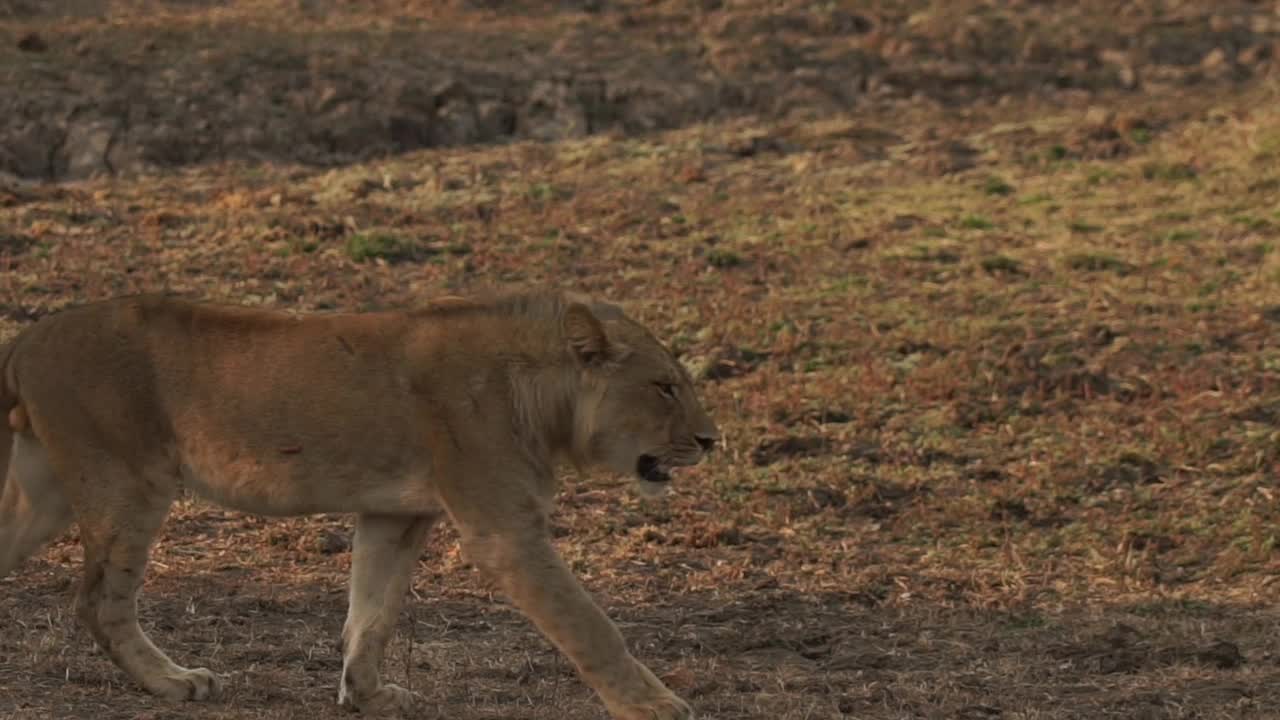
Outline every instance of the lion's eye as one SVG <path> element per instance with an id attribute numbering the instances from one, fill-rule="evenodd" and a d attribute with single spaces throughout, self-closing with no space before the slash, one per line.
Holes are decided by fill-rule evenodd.
<path id="1" fill-rule="evenodd" d="M 675 399 L 675 388 L 674 384 L 663 382 L 656 382 L 655 385 L 660 393 L 665 397 L 669 399 Z"/>

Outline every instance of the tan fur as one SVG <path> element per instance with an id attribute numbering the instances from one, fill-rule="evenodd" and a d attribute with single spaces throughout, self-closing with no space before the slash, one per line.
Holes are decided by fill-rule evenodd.
<path id="1" fill-rule="evenodd" d="M 697 463 L 718 437 L 683 368 L 650 333 L 613 306 L 551 291 L 485 299 L 443 298 L 414 311 L 304 316 L 150 296 L 123 298 L 74 308 L 37 322 L 0 351 L 0 469 L 0 577 L 75 520 L 85 549 L 85 577 L 77 599 L 78 615 L 104 650 L 143 687 L 163 697 L 199 699 L 217 695 L 222 682 L 212 671 L 179 667 L 153 645 L 138 625 L 135 606 L 151 543 L 180 487 L 242 511 L 276 515 L 346 512 L 357 514 L 348 617 L 344 626 L 340 701 L 367 712 L 404 712 L 415 703 L 411 693 L 379 680 L 380 661 L 428 529 L 443 514 L 456 524 L 466 553 L 572 661 L 617 719 L 664 720 L 693 717 L 690 708 L 629 653 L 619 632 L 579 584 L 548 542 L 547 517 L 558 459 L 634 475 Z"/>

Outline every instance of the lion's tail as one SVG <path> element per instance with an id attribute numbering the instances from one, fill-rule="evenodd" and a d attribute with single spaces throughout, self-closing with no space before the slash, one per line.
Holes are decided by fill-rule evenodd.
<path id="1" fill-rule="evenodd" d="M 5 577 L 22 561 L 73 522 L 72 510 L 47 462 L 40 462 L 35 458 L 14 457 L 16 451 L 26 454 L 40 452 L 40 442 L 33 436 L 31 409 L 24 401 L 19 390 L 14 364 L 22 336 L 0 346 L 0 578 Z"/>
<path id="2" fill-rule="evenodd" d="M 21 414 L 17 392 L 10 363 L 16 344 L 15 339 L 0 345 L 0 497 L 4 497 L 7 493 L 9 466 L 13 447 L 14 421 L 23 418 L 9 417 L 13 414 Z"/>
<path id="3" fill-rule="evenodd" d="M 0 579 L 7 574 L 18 561 L 10 556 L 16 555 L 16 524 L 22 492 L 10 469 L 14 443 L 13 414 L 22 412 L 19 408 L 19 401 L 9 365 L 15 346 L 14 340 L 0 345 Z"/>
<path id="4" fill-rule="evenodd" d="M 14 464 L 17 435 L 29 429 L 30 419 L 19 394 L 13 366 L 16 341 L 0 345 L 0 579 L 10 573 L 17 565 L 71 523 L 70 509 L 56 484 L 38 472 L 20 477 Z"/>
<path id="5" fill-rule="evenodd" d="M 23 493 L 10 467 L 13 451 L 15 430 L 12 415 L 21 413 L 17 392 L 14 386 L 10 362 L 16 343 L 12 340 L 0 345 L 0 578 L 4 577 L 19 560 L 16 556 L 18 514 L 24 504 Z"/>

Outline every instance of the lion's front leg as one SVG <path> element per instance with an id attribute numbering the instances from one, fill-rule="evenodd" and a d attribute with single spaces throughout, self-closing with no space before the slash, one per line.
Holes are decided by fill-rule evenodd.
<path id="1" fill-rule="evenodd" d="M 494 579 L 517 606 L 574 664 L 585 681 L 597 691 L 614 717 L 620 720 L 684 720 L 694 717 L 690 707 L 670 690 L 646 667 L 630 655 L 618 629 L 594 602 L 553 548 L 545 531 L 534 529 L 535 523 L 521 530 L 476 532 L 469 528 L 462 527 L 464 548 L 471 559 Z"/>
<path id="2" fill-rule="evenodd" d="M 386 644 L 393 629 L 409 585 L 414 565 L 422 550 L 424 537 L 438 516 L 396 516 L 360 515 L 357 520 L 353 544 L 349 610 L 342 636 L 343 666 L 339 697 L 339 703 L 373 715 L 403 713 L 411 709 L 416 700 L 414 694 L 404 688 L 380 682 L 379 672 Z"/>

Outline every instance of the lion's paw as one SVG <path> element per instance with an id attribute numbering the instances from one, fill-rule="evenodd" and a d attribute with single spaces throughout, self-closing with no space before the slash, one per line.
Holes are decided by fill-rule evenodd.
<path id="1" fill-rule="evenodd" d="M 419 694 L 393 684 L 384 684 L 369 697 L 357 702 L 351 693 L 343 692 L 339 701 L 342 706 L 357 710 L 362 714 L 377 716 L 402 715 L 407 715 L 424 703 L 423 697 Z"/>
<path id="2" fill-rule="evenodd" d="M 193 668 L 165 674 L 162 680 L 156 682 L 152 689 L 155 694 L 174 701 L 189 700 L 199 701 L 215 699 L 222 693 L 222 679 L 216 674 L 205 668 Z"/>
<path id="3" fill-rule="evenodd" d="M 620 710 L 617 716 L 619 720 L 693 720 L 694 714 L 689 705 L 676 695 L 668 693 L 663 697 L 643 705 L 631 707 Z"/>

